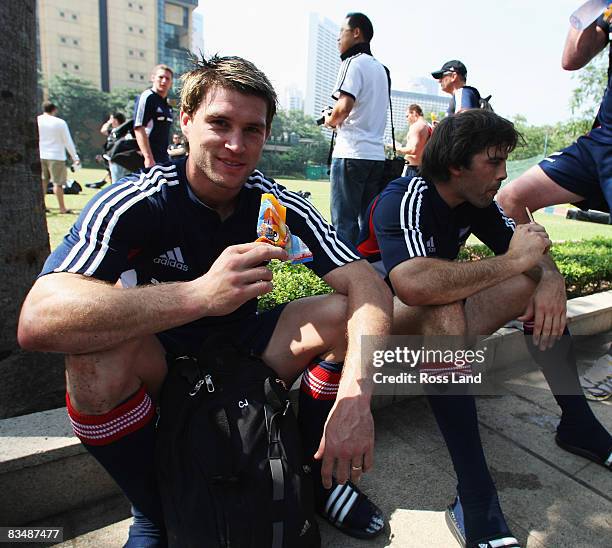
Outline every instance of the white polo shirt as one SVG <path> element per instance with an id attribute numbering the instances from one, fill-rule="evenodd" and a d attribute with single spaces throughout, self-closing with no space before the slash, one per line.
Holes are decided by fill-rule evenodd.
<path id="1" fill-rule="evenodd" d="M 386 116 L 389 99 L 388 81 L 387 74 L 382 64 L 370 55 L 363 53 L 359 53 L 344 60 L 340 69 L 332 97 L 337 100 L 341 91 L 355 98 L 354 106 L 346 119 L 337 129 L 337 137 L 332 157 L 373 160 L 384 160 L 384 132 L 386 124 Z"/>

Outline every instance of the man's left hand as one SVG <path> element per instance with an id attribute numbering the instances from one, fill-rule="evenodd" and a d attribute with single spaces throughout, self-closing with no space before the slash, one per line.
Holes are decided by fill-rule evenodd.
<path id="1" fill-rule="evenodd" d="M 353 482 L 358 482 L 362 474 L 368 471 L 373 466 L 374 423 L 370 408 L 370 400 L 361 396 L 339 397 L 332 408 L 326 422 L 322 439 L 314 458 L 322 461 L 321 474 L 324 488 L 332 488 L 332 477 L 335 467 L 335 476 L 338 483 L 343 484 L 350 478 Z"/>
<path id="2" fill-rule="evenodd" d="M 551 273 L 542 277 L 539 282 L 524 314 L 517 319 L 524 321 L 534 319 L 533 342 L 541 350 L 550 349 L 562 335 L 566 324 L 566 300 L 565 283 L 563 277 L 557 273 Z"/>

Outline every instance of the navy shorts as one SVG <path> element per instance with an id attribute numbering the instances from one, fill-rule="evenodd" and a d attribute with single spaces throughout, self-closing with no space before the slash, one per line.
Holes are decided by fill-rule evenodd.
<path id="1" fill-rule="evenodd" d="M 221 321 L 205 328 L 172 330 L 156 334 L 168 355 L 175 357 L 186 355 L 194 356 L 198 354 L 200 348 L 208 337 L 218 334 L 229 335 L 236 344 L 251 354 L 259 357 L 263 354 L 271 338 L 280 316 L 286 305 L 282 304 L 272 309 L 225 322 Z"/>
<path id="2" fill-rule="evenodd" d="M 608 212 L 612 204 L 612 143 L 606 143 L 593 139 L 589 134 L 579 138 L 575 143 L 564 149 L 551 155 L 540 162 L 539 165 L 547 175 L 557 184 L 567 190 L 583 197 L 584 201 L 575 204 L 584 209 L 593 209 Z"/>

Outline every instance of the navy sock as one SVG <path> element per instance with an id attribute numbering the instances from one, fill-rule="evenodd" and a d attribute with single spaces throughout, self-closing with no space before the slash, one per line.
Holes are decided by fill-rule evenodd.
<path id="1" fill-rule="evenodd" d="M 324 489 L 321 480 L 321 461 L 316 461 L 313 457 L 319 446 L 326 420 L 333 406 L 337 393 L 341 376 L 342 364 L 316 359 L 303 373 L 300 390 L 298 422 L 302 439 L 304 454 L 304 463 L 311 467 L 313 479 L 316 509 L 327 516 L 330 522 L 338 526 L 346 527 L 365 536 L 375 536 L 384 526 L 384 520 L 380 510 L 350 482 L 340 486 L 334 479 L 331 489 Z"/>
<path id="2" fill-rule="evenodd" d="M 316 461 L 313 457 L 319 446 L 325 423 L 335 401 L 341 376 L 342 364 L 320 360 L 315 360 L 303 373 L 300 389 L 298 423 L 302 440 L 304 455 L 303 463 L 311 467 L 317 508 L 323 506 L 329 490 L 324 490 L 321 481 L 321 461 Z"/>
<path id="3" fill-rule="evenodd" d="M 533 359 L 541 369 L 562 412 L 560 424 L 557 429 L 558 436 L 566 443 L 589 451 L 594 453 L 604 460 L 609 456 L 612 449 L 612 437 L 594 415 L 584 395 L 579 382 L 576 365 L 576 360 L 570 333 L 566 326 L 562 337 L 552 348 L 542 351 L 535 346 L 532 339 L 533 327 L 532 322 L 524 322 L 524 329 L 527 347 Z"/>
<path id="4" fill-rule="evenodd" d="M 161 502 L 157 489 L 154 465 L 154 452 L 155 440 L 154 419 L 155 413 L 151 399 L 142 386 L 137 392 L 116 408 L 103 415 L 88 415 L 78 412 L 71 404 L 68 393 L 66 399 L 68 412 L 73 429 L 85 447 L 106 470 L 119 486 L 133 505 L 134 524 L 130 528 L 130 537 L 126 545 L 130 548 L 159 548 L 166 545 Z"/>
<path id="5" fill-rule="evenodd" d="M 477 412 L 474 397 L 468 394 L 460 395 L 437 395 L 429 393 L 427 397 L 450 454 L 458 481 L 457 491 L 462 505 L 466 538 L 468 542 L 497 535 L 509 535 L 510 533 L 498 501 L 497 493 L 486 462 L 478 429 Z"/>

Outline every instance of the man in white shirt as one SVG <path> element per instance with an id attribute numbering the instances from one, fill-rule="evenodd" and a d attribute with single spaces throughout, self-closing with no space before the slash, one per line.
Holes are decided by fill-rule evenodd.
<path id="1" fill-rule="evenodd" d="M 43 203 L 49 181 L 53 182 L 53 189 L 58 201 L 60 214 L 73 213 L 65 207 L 63 186 L 67 180 L 66 157 L 66 149 L 69 153 L 75 165 L 81 164 L 67 124 L 64 120 L 57 117 L 57 106 L 47 101 L 43 106 L 43 114 L 38 115 L 39 145 L 42 173 Z"/>
<path id="2" fill-rule="evenodd" d="M 379 191 L 385 160 L 383 135 L 386 123 L 386 112 L 389 101 L 389 79 L 384 66 L 371 55 L 370 42 L 373 36 L 372 22 L 363 13 L 348 13 L 337 40 L 342 62 L 332 97 L 337 100 L 335 106 L 325 117 L 325 126 L 337 130 L 337 138 L 332 157 L 331 174 L 331 216 L 338 233 L 353 244 L 357 242 L 360 227 L 367 223 L 365 212 L 370 202 Z"/>

